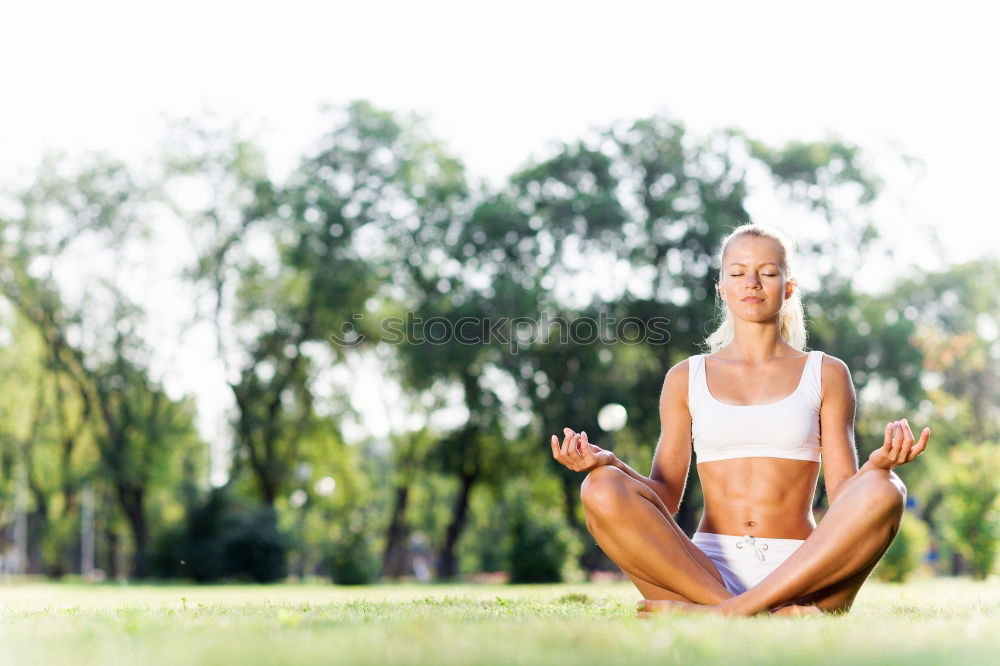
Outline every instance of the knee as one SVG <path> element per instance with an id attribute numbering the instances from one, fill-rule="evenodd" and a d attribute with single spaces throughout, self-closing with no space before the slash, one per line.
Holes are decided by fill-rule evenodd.
<path id="1" fill-rule="evenodd" d="M 880 511 L 898 520 L 902 513 L 905 506 L 907 493 L 905 485 L 895 473 L 890 471 L 888 474 L 875 476 L 868 480 L 865 496 L 872 509 Z"/>
<path id="2" fill-rule="evenodd" d="M 605 465 L 592 470 L 584 480 L 581 489 L 581 498 L 585 511 L 588 515 L 598 513 L 613 512 L 620 503 L 625 489 L 626 475 L 615 467 Z"/>

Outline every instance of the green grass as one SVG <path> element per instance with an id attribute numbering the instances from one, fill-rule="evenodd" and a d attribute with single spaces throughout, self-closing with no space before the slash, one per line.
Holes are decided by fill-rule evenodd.
<path id="1" fill-rule="evenodd" d="M 321 585 L 243 586 L 133 586 L 26 583 L 0 585 L 0 662 L 3 666 L 104 664 L 173 665 L 336 664 L 707 664 L 1000 664 L 1000 583 L 939 579 L 897 586 L 868 582 L 850 615 L 839 617 L 721 619 L 709 617 L 670 617 L 646 621 L 633 618 L 637 593 L 627 584 L 543 586 L 380 586 L 349 588 Z"/>

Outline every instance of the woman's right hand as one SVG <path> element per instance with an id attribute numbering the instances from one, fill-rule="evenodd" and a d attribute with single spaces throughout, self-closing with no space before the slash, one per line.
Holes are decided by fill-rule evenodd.
<path id="1" fill-rule="evenodd" d="M 561 446 L 556 435 L 552 435 L 551 442 L 553 457 L 558 462 L 572 471 L 587 472 L 604 465 L 614 464 L 615 456 L 611 451 L 605 450 L 589 442 L 585 432 L 577 433 L 568 428 L 564 428 L 564 439 Z"/>

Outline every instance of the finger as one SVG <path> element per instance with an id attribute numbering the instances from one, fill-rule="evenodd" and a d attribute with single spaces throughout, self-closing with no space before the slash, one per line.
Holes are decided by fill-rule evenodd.
<path id="1" fill-rule="evenodd" d="M 895 460 L 900 448 L 902 440 L 901 429 L 898 421 L 892 423 L 893 431 L 891 443 L 888 455 L 890 459 Z"/>
<path id="2" fill-rule="evenodd" d="M 925 427 L 921 433 L 919 439 L 910 452 L 910 456 L 909 460 L 913 460 L 926 449 L 930 434 L 930 427 Z"/>
<path id="3" fill-rule="evenodd" d="M 886 433 L 884 439 L 883 445 L 880 450 L 881 454 L 887 457 L 891 455 L 894 430 L 894 422 L 888 422 Z"/>
<path id="4" fill-rule="evenodd" d="M 905 418 L 901 420 L 900 425 L 902 437 L 901 448 L 898 455 L 897 462 L 902 463 L 906 462 L 909 458 L 909 455 L 915 439 L 907 420 Z"/>
<path id="5" fill-rule="evenodd" d="M 552 435 L 550 440 L 553 456 L 553 458 L 557 460 L 559 459 L 560 450 L 559 443 L 558 439 L 556 435 Z"/>
<path id="6" fill-rule="evenodd" d="M 899 453 L 903 445 L 905 437 L 903 430 L 903 424 L 902 420 L 897 420 L 894 425 L 893 448 L 894 458 L 898 459 Z"/>
<path id="7" fill-rule="evenodd" d="M 570 451 L 570 455 L 577 456 L 581 456 L 581 438 L 579 434 L 573 435 Z"/>
<path id="8" fill-rule="evenodd" d="M 571 436 L 569 435 L 565 435 L 559 447 L 560 461 L 565 463 L 569 448 L 570 444 Z"/>
<path id="9" fill-rule="evenodd" d="M 878 452 L 886 461 L 891 466 L 895 466 L 896 462 L 896 455 L 898 452 L 898 439 L 896 435 L 897 422 L 889 422 L 889 433 L 884 444 Z"/>
<path id="10" fill-rule="evenodd" d="M 568 428 L 564 428 L 564 432 L 565 436 L 561 447 L 561 451 L 562 455 L 567 455 L 574 433 L 575 432 Z"/>

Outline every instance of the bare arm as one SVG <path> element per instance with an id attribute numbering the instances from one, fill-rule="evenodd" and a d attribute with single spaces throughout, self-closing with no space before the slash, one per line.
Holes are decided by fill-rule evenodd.
<path id="1" fill-rule="evenodd" d="M 858 462 L 854 436 L 856 401 L 856 396 L 849 369 L 843 361 L 834 357 L 825 355 L 821 369 L 822 397 L 820 416 L 820 424 L 823 471 L 828 496 L 830 503 L 838 495 L 844 483 L 858 472 Z"/>
<path id="2" fill-rule="evenodd" d="M 888 423 L 882 447 L 873 452 L 866 463 L 859 470 L 854 438 L 854 425 L 856 398 L 848 367 L 840 360 L 826 355 L 822 368 L 823 396 L 821 412 L 821 429 L 824 472 L 828 496 L 831 503 L 851 481 L 867 473 L 877 470 L 890 473 L 893 468 L 914 460 L 926 447 L 930 434 L 930 427 L 924 428 L 919 439 L 915 439 L 906 418 Z"/>
<path id="3" fill-rule="evenodd" d="M 659 405 L 661 425 L 661 433 L 655 452 L 648 484 L 661 498 L 671 514 L 676 514 L 682 499 L 691 462 L 692 422 L 688 404 L 688 361 L 684 360 L 670 369 L 665 378 Z"/>

